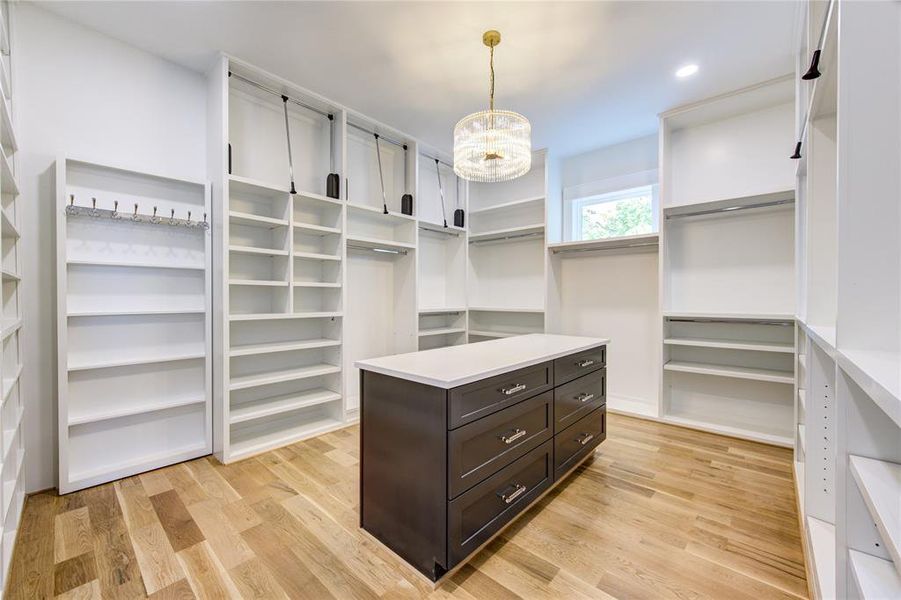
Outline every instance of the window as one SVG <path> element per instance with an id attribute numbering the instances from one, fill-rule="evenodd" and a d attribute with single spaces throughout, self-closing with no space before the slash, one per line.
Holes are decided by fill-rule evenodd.
<path id="1" fill-rule="evenodd" d="M 650 233 L 656 230 L 656 217 L 655 213 L 656 199 L 656 186 L 648 185 L 577 199 L 572 202 L 571 236 L 573 240 L 590 240 Z"/>

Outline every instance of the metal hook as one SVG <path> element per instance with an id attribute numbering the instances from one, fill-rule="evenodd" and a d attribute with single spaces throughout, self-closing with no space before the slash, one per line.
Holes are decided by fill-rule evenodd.
<path id="1" fill-rule="evenodd" d="M 138 215 L 138 203 L 134 203 L 134 212 L 131 218 L 132 221 L 137 222 L 141 222 L 142 220 Z"/>
<path id="2" fill-rule="evenodd" d="M 177 223 L 174 217 L 175 211 L 174 209 L 171 209 L 170 218 L 167 223 L 171 226 L 173 226 L 177 225 Z"/>
<path id="3" fill-rule="evenodd" d="M 117 220 L 121 219 L 121 215 L 118 212 L 118 201 L 114 201 L 114 208 L 110 215 L 111 219 L 116 220 Z"/>
<path id="4" fill-rule="evenodd" d="M 77 209 L 74 204 L 75 202 L 75 195 L 70 193 L 70 201 L 69 205 L 65 209 L 66 213 L 72 215 L 77 214 Z"/>
<path id="5" fill-rule="evenodd" d="M 202 226 L 204 230 L 209 229 L 209 224 L 207 221 L 207 213 L 203 213 L 203 219 Z"/>
<path id="6" fill-rule="evenodd" d="M 150 222 L 156 224 L 160 223 L 161 219 L 157 216 L 157 208 L 155 205 L 153 208 L 153 213 L 150 219 Z"/>
<path id="7" fill-rule="evenodd" d="M 196 227 L 196 224 L 191 221 L 191 215 L 192 215 L 191 211 L 187 211 L 187 220 L 185 224 L 186 228 L 192 228 Z"/>
<path id="8" fill-rule="evenodd" d="M 99 217 L 100 213 L 96 207 L 96 198 L 92 197 L 92 205 L 91 216 L 94 217 Z"/>

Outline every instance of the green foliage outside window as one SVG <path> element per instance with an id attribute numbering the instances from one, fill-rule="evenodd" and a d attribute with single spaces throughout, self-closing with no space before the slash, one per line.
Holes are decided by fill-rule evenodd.
<path id="1" fill-rule="evenodd" d="M 650 194 L 642 195 L 609 202 L 593 204 L 582 207 L 581 218 L 582 239 L 588 240 L 642 234 L 652 232 L 653 225 L 652 218 L 652 198 Z"/>

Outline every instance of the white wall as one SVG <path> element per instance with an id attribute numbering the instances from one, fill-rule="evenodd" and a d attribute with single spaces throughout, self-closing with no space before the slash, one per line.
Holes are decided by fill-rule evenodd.
<path id="1" fill-rule="evenodd" d="M 21 148 L 18 154 L 19 181 L 23 201 L 24 299 L 25 364 L 23 390 L 25 399 L 26 491 L 33 491 L 56 486 L 56 378 L 54 208 L 52 167 L 57 156 L 65 154 L 89 160 L 191 178 L 205 178 L 205 84 L 202 76 L 118 41 L 68 21 L 28 3 L 18 3 L 14 69 L 16 77 L 15 117 Z"/>
<path id="2" fill-rule="evenodd" d="M 649 136 L 638 138 L 618 144 L 599 148 L 585 153 L 568 157 L 562 161 L 562 181 L 564 189 L 582 186 L 589 190 L 591 184 L 607 179 L 649 170 L 656 170 L 658 162 L 658 137 L 656 133 Z"/>

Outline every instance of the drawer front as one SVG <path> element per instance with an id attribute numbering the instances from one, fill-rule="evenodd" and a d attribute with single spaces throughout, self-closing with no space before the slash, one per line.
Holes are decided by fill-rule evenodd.
<path id="1" fill-rule="evenodd" d="M 553 363 L 547 362 L 451 389 L 449 393 L 449 429 L 455 428 L 503 409 L 520 401 L 553 388 Z"/>
<path id="2" fill-rule="evenodd" d="M 600 346 L 585 351 L 559 358 L 554 361 L 555 385 L 560 385 L 587 373 L 605 367 L 606 363 L 606 346 Z"/>
<path id="3" fill-rule="evenodd" d="M 606 386 L 606 369 L 603 368 L 578 378 L 554 389 L 555 432 L 559 432 L 576 422 L 581 418 L 599 407 L 605 404 Z"/>
<path id="4" fill-rule="evenodd" d="M 449 445 L 448 498 L 454 498 L 508 464 L 551 438 L 553 433 L 554 392 L 548 391 L 449 432 Z"/>
<path id="5" fill-rule="evenodd" d="M 554 439 L 555 471 L 555 480 L 561 477 L 583 458 L 593 451 L 606 437 L 606 407 L 601 407 L 592 412 L 565 430 L 557 434 Z"/>
<path id="6" fill-rule="evenodd" d="M 474 551 L 546 490 L 550 487 L 553 476 L 553 442 L 549 440 L 449 503 L 448 508 L 448 555 L 451 568 Z"/>

